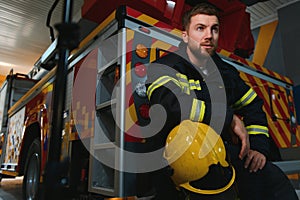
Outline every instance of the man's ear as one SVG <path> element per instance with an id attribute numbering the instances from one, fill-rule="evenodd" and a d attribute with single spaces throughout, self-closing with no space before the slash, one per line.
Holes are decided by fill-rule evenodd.
<path id="1" fill-rule="evenodd" d="M 183 31 L 182 34 L 182 40 L 186 43 L 188 43 L 188 38 L 187 31 Z"/>

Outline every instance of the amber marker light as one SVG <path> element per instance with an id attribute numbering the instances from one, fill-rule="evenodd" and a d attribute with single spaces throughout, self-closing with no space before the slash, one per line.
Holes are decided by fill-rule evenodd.
<path id="1" fill-rule="evenodd" d="M 142 58 L 146 58 L 148 55 L 148 49 L 145 45 L 141 44 L 137 44 L 136 49 L 135 51 L 138 57 Z"/>

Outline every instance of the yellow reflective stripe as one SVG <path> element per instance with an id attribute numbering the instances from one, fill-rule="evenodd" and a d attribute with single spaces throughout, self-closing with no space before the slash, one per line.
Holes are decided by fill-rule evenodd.
<path id="1" fill-rule="evenodd" d="M 152 83 L 149 87 L 147 91 L 147 95 L 150 100 L 150 98 L 151 96 L 155 89 L 156 89 L 162 86 L 168 82 L 171 81 L 177 85 L 177 86 L 181 88 L 181 86 L 179 82 L 175 78 L 168 76 L 163 76 L 159 78 Z"/>
<path id="2" fill-rule="evenodd" d="M 199 100 L 194 98 L 192 104 L 192 106 L 190 114 L 190 120 L 201 122 L 203 121 L 205 110 L 205 105 L 204 101 Z"/>
<path id="3" fill-rule="evenodd" d="M 250 134 L 254 134 L 252 135 L 259 134 L 263 134 L 267 136 L 268 137 L 269 137 L 268 128 L 266 126 L 256 125 L 249 125 L 251 126 L 247 126 L 246 129 L 249 135 Z"/>
<path id="4" fill-rule="evenodd" d="M 177 76 L 179 81 L 182 86 L 182 89 L 185 93 L 190 94 L 190 90 L 201 90 L 200 81 L 198 80 L 188 79 L 186 75 L 179 73 L 177 73 L 176 76 Z"/>
<path id="5" fill-rule="evenodd" d="M 189 83 L 186 75 L 178 73 L 175 75 L 177 76 L 180 83 L 185 87 L 189 87 Z"/>
<path id="6" fill-rule="evenodd" d="M 194 81 L 196 80 L 191 79 L 189 80 L 190 90 L 201 90 L 200 81 L 198 80 Z"/>
<path id="7" fill-rule="evenodd" d="M 186 94 L 190 95 L 190 90 L 201 90 L 200 82 L 201 81 L 197 80 L 196 81 L 192 79 L 188 80 L 186 75 L 179 73 L 176 74 L 176 75 L 178 79 L 168 76 L 163 76 L 154 81 L 149 87 L 147 91 L 147 95 L 149 99 L 154 91 L 156 89 L 162 86 L 167 83 L 167 82 L 172 81 L 179 87 L 181 88 L 182 92 L 186 93 Z"/>
<path id="8" fill-rule="evenodd" d="M 189 95 L 190 94 L 189 83 L 186 75 L 178 73 L 176 75 L 181 86 L 183 92 Z"/>
<path id="9" fill-rule="evenodd" d="M 245 106 L 249 104 L 254 100 L 257 95 L 253 89 L 251 87 L 246 94 L 239 100 L 235 103 L 234 103 L 233 107 L 237 109 L 241 109 L 240 108 Z"/>

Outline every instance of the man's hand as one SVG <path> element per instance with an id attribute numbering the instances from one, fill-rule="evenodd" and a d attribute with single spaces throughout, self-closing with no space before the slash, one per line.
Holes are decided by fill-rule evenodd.
<path id="1" fill-rule="evenodd" d="M 249 168 L 250 172 L 255 172 L 259 169 L 261 169 L 265 166 L 266 162 L 266 157 L 261 153 L 257 151 L 253 150 L 249 150 L 249 152 L 246 158 L 246 160 L 244 166 L 246 168 L 250 167 Z"/>
<path id="2" fill-rule="evenodd" d="M 240 118 L 235 115 L 233 115 L 233 119 L 231 125 L 232 130 L 234 134 L 238 137 L 241 142 L 241 150 L 239 154 L 239 158 L 242 159 L 247 155 L 250 149 L 249 135 L 248 134 L 246 129 L 245 128 L 243 123 Z"/>

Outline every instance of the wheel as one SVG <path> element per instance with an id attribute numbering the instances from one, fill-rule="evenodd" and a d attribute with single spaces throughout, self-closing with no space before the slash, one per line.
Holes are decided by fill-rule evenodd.
<path id="1" fill-rule="evenodd" d="M 38 199 L 40 179 L 41 161 L 41 145 L 39 140 L 35 139 L 31 145 L 27 154 L 25 168 L 23 182 L 23 199 L 26 200 L 36 200 Z"/>

